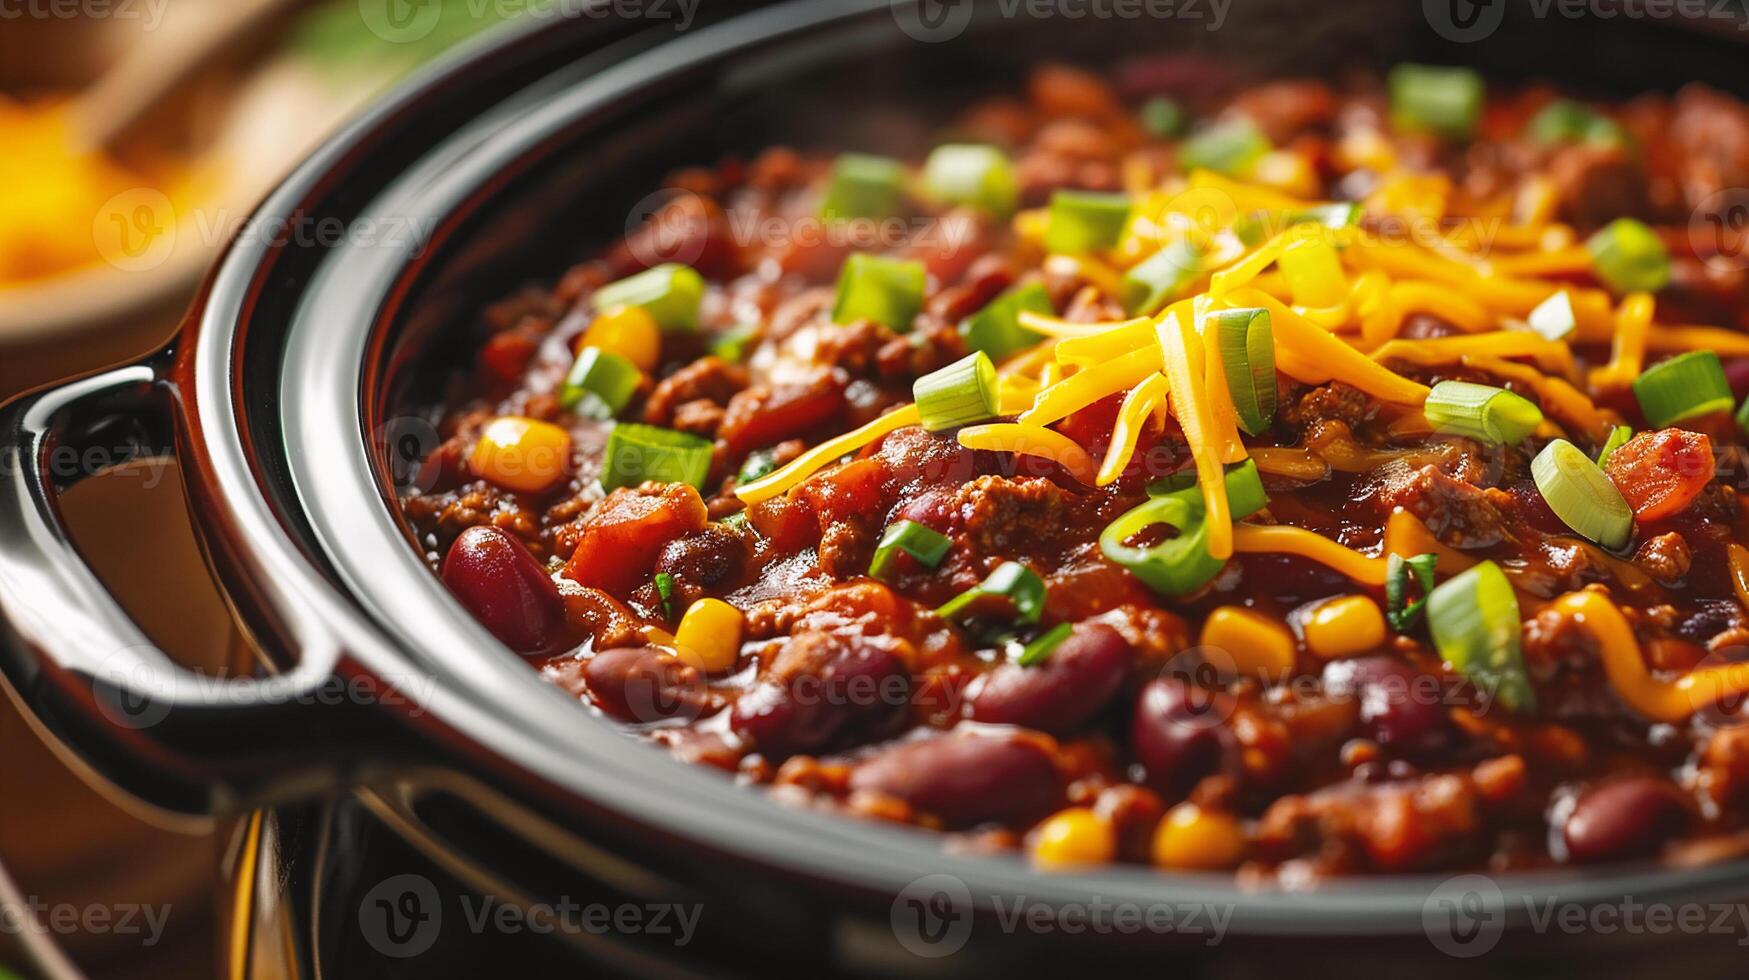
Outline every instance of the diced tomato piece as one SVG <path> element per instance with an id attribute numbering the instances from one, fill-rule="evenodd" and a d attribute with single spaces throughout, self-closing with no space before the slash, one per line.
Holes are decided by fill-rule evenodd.
<path id="1" fill-rule="evenodd" d="M 855 460 L 808 480 L 796 488 L 795 495 L 807 501 L 812 507 L 822 527 L 835 523 L 860 518 L 876 519 L 884 512 L 883 487 L 889 475 L 887 464 L 877 457 Z"/>
<path id="2" fill-rule="evenodd" d="M 514 329 L 493 335 L 481 348 L 479 355 L 481 366 L 496 379 L 505 383 L 513 383 L 520 379 L 537 347 L 537 340 L 530 334 L 520 330 Z"/>
<path id="3" fill-rule="evenodd" d="M 1655 522 L 1678 514 L 1692 503 L 1714 476 L 1715 463 L 1709 438 L 1702 434 L 1675 428 L 1640 433 L 1615 450 L 1606 462 L 1605 470 L 1634 511 L 1636 520 L 1642 523 Z"/>
<path id="4" fill-rule="evenodd" d="M 566 575 L 578 583 L 598 588 L 622 597 L 642 582 L 651 569 L 662 547 L 672 540 L 703 529 L 708 521 L 707 509 L 697 490 L 687 484 L 668 484 L 651 493 L 622 487 L 609 496 L 585 527 L 581 538 L 566 567 Z"/>
<path id="5" fill-rule="evenodd" d="M 782 554 L 811 546 L 819 540 L 820 532 L 811 505 L 805 500 L 794 496 L 786 495 L 761 501 L 747 507 L 748 521 L 760 534 L 771 542 L 771 547 Z"/>

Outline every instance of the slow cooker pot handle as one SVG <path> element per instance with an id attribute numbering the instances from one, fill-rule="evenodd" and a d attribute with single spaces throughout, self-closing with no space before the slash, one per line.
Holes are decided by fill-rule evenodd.
<path id="1" fill-rule="evenodd" d="M 81 479 L 118 462 L 159 454 L 169 445 L 167 385 L 152 364 L 128 366 L 15 400 L 0 409 L 0 445 L 6 453 L 0 493 L 0 670 L 34 719 L 108 780 L 149 803 L 181 812 L 204 813 L 247 804 L 295 781 L 306 790 L 337 768 L 322 743 L 337 705 L 321 694 L 333 682 L 332 663 L 302 663 L 290 673 L 262 678 L 201 675 L 180 667 L 155 647 L 109 593 L 77 552 L 59 512 L 58 494 Z"/>

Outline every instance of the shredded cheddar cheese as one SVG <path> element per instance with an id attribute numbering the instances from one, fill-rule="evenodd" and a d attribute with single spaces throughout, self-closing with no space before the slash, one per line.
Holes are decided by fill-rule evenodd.
<path id="1" fill-rule="evenodd" d="M 1035 456 L 1056 462 L 1080 482 L 1092 486 L 1095 481 L 1095 468 L 1090 456 L 1079 444 L 1056 431 L 1039 426 L 1011 423 L 998 423 L 965 427 L 960 430 L 957 439 L 966 448 Z"/>
<path id="2" fill-rule="evenodd" d="M 1613 602 L 1601 591 L 1581 590 L 1554 599 L 1550 607 L 1567 614 L 1594 639 L 1611 686 L 1636 711 L 1653 720 L 1676 723 L 1722 699 L 1737 697 L 1749 692 L 1749 662 L 1737 662 L 1696 669 L 1672 681 L 1660 681 L 1650 675 L 1630 623 Z"/>
<path id="3" fill-rule="evenodd" d="M 1128 465 L 1134 454 L 1144 425 L 1167 400 L 1168 384 L 1164 375 L 1154 374 L 1132 389 L 1125 397 L 1119 411 L 1111 442 L 1096 477 L 1097 485 L 1103 486 L 1115 481 Z"/>
<path id="4" fill-rule="evenodd" d="M 1020 415 L 1017 421 L 1024 425 L 1039 426 L 1049 425 L 1108 396 L 1126 391 L 1161 370 L 1161 348 L 1151 345 L 1108 362 L 1090 367 L 1071 375 L 1041 391 L 1031 408 Z"/>
<path id="5" fill-rule="evenodd" d="M 1439 575 L 1457 574 L 1480 560 L 1443 543 L 1414 515 L 1399 508 L 1387 519 L 1377 554 L 1366 554 L 1307 528 L 1232 521 L 1224 468 L 1250 458 L 1271 478 L 1317 483 L 1334 472 L 1366 473 L 1395 460 L 1414 467 L 1445 461 L 1451 446 L 1402 448 L 1361 440 L 1340 422 L 1307 430 L 1304 446 L 1245 445 L 1211 312 L 1254 307 L 1269 311 L 1276 371 L 1307 385 L 1342 382 L 1385 404 L 1379 420 L 1388 440 L 1424 437 L 1432 428 L 1420 409 L 1430 388 L 1387 367 L 1393 361 L 1428 367 L 1459 364 L 1535 396 L 1546 416 L 1536 434 L 1600 444 L 1621 418 L 1592 401 L 1581 384 L 1628 384 L 1655 354 L 1703 349 L 1749 357 L 1749 335 L 1715 326 L 1658 324 L 1653 296 L 1636 292 L 1617 303 L 1602 289 L 1577 286 L 1563 277 L 1590 273 L 1593 259 L 1572 228 L 1555 221 L 1558 195 L 1546 177 L 1521 181 L 1515 194 L 1477 202 L 1443 176 L 1408 173 L 1380 134 L 1355 130 L 1338 141 L 1336 156 L 1382 175 L 1363 208 L 1369 216 L 1433 222 L 1434 235 L 1410 244 L 1289 216 L 1324 204 L 1287 191 L 1311 187 L 1283 160 L 1276 186 L 1199 171 L 1182 178 L 1160 175 L 1146 160 L 1127 160 L 1122 174 L 1132 214 L 1115 248 L 1095 255 L 1045 255 L 1043 269 L 1081 284 L 1069 309 L 1110 309 L 1121 299 L 1124 272 L 1169 245 L 1190 241 L 1200 248 L 1207 279 L 1195 296 L 1179 299 L 1158 315 L 1085 323 L 1023 310 L 1017 321 L 1043 338 L 999 367 L 998 420 L 959 429 L 956 439 L 964 448 L 1046 458 L 1089 487 L 1114 484 L 1131 468 L 1148 428 L 1173 417 L 1188 446 L 1204 506 L 1208 553 L 1219 560 L 1237 553 L 1290 554 L 1318 562 L 1363 586 L 1384 586 L 1390 557 L 1434 554 Z M 1525 568 L 1503 569 L 1529 607 L 1547 604 L 1576 618 L 1596 641 L 1611 684 L 1636 711 L 1656 720 L 1676 722 L 1721 696 L 1749 693 L 1749 663 L 1702 668 L 1667 682 L 1650 676 L 1626 618 L 1597 586 L 1550 599 L 1550 583 Z M 749 505 L 782 494 L 841 458 L 920 418 L 908 405 L 810 450 L 777 471 L 734 492 Z M 1633 594 L 1659 588 L 1642 568 L 1577 537 L 1548 537 L 1543 546 L 1578 550 L 1617 587 Z M 1121 398 L 1102 460 L 1052 425 L 1105 399 Z M 1563 342 L 1524 329 L 1523 317 L 1558 290 L 1569 292 L 1578 330 Z M 1749 549 L 1733 543 L 1727 552 L 1738 600 L 1749 608 Z M 1013 219 L 1016 235 L 1042 254 L 1047 215 L 1028 210 Z M 1416 314 L 1432 314 L 1461 332 L 1421 340 L 1400 336 Z M 1583 378 L 1574 346 L 1610 344 L 1610 361 Z M 1258 228 L 1274 233 L 1254 245 Z"/>
<path id="6" fill-rule="evenodd" d="M 1293 554 L 1319 562 L 1362 584 L 1383 586 L 1386 578 L 1386 558 L 1369 557 L 1310 530 L 1284 525 L 1267 526 L 1250 524 L 1239 524 L 1233 528 L 1233 550 L 1243 553 L 1264 553 Z"/>
<path id="7" fill-rule="evenodd" d="M 735 489 L 736 496 L 746 504 L 752 504 L 782 494 L 842 456 L 856 451 L 897 429 L 920 423 L 920 415 L 915 405 L 907 405 L 880 417 L 854 430 L 826 441 L 805 452 L 789 463 L 763 478 Z"/>
<path id="8" fill-rule="evenodd" d="M 1188 314 L 1186 303 L 1181 302 L 1168 309 L 1157 324 L 1166 375 L 1171 387 L 1174 409 L 1188 443 L 1203 496 L 1209 555 L 1219 560 L 1230 557 L 1233 547 L 1231 514 L 1227 500 L 1220 439 L 1210 402 L 1204 370 L 1202 345 Z"/>

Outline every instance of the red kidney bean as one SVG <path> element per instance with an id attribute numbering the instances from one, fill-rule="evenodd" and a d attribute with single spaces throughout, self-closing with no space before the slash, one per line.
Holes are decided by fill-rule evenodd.
<path id="1" fill-rule="evenodd" d="M 1148 861 L 1153 837 L 1166 808 L 1159 796 L 1146 788 L 1126 783 L 1120 783 L 1103 789 L 1096 798 L 1094 806 L 1096 812 L 1113 826 L 1117 840 L 1117 853 L 1121 859 L 1136 861 Z"/>
<path id="2" fill-rule="evenodd" d="M 441 576 L 447 587 L 481 624 L 507 646 L 523 654 L 553 649 L 565 636 L 565 608 L 554 582 L 519 542 L 503 531 L 491 526 L 475 526 L 463 532 L 450 547 L 442 563 Z"/>
<path id="3" fill-rule="evenodd" d="M 1591 863 L 1654 854 L 1665 840 L 1681 832 L 1689 820 L 1689 805 L 1678 788 L 1664 780 L 1650 777 L 1631 777 L 1606 782 L 1584 791 L 1575 801 L 1561 831 L 1570 860 L 1581 863 Z"/>
<path id="4" fill-rule="evenodd" d="M 1148 682 L 1138 697 L 1131 728 L 1131 739 L 1137 759 L 1146 770 L 1150 783 L 1174 796 L 1183 794 L 1202 778 L 1215 772 L 1235 750 L 1234 740 L 1226 725 L 1234 709 L 1231 699 L 1177 679 L 1163 678 Z"/>
<path id="5" fill-rule="evenodd" d="M 1059 735 L 1070 733 L 1091 719 L 1112 700 L 1122 684 L 1132 656 L 1132 648 L 1118 631 L 1102 623 L 1082 623 L 1059 645 L 1046 662 L 1029 667 L 1007 662 L 975 680 L 968 691 L 968 717 L 984 722 L 1020 725 Z"/>
<path id="6" fill-rule="evenodd" d="M 1382 745 L 1411 750 L 1433 749 L 1444 743 L 1449 733 L 1449 717 L 1444 707 L 1443 687 L 1436 680 L 1391 657 L 1377 656 L 1332 662 L 1325 667 L 1322 677 L 1325 693 L 1333 698 L 1358 700 L 1360 721 L 1369 726 L 1372 739 Z"/>
<path id="7" fill-rule="evenodd" d="M 693 720 L 703 715 L 710 702 L 710 692 L 702 673 L 695 667 L 650 647 L 604 649 L 587 661 L 583 671 L 585 684 L 598 707 L 607 714 L 623 721 L 641 723 L 675 719 Z"/>
<path id="8" fill-rule="evenodd" d="M 758 681 L 737 700 L 730 718 L 732 730 L 753 743 L 760 753 L 775 759 L 826 749 L 851 737 L 885 733 L 903 714 L 909 705 L 909 685 L 902 663 L 888 650 L 859 637 L 820 632 L 804 632 L 791 639 Z"/>
<path id="9" fill-rule="evenodd" d="M 1732 358 L 1724 361 L 1724 372 L 1728 383 L 1733 391 L 1733 395 L 1739 402 L 1749 394 L 1749 358 Z"/>
<path id="10" fill-rule="evenodd" d="M 901 799 L 916 810 L 935 816 L 948 829 L 964 828 L 991 821 L 1016 822 L 1039 816 L 1053 808 L 1062 796 L 1062 777 L 1040 738 L 1016 731 L 971 731 L 960 729 L 928 740 L 909 742 L 884 750 L 859 764 L 852 772 L 849 784 L 852 791 L 874 791 Z"/>

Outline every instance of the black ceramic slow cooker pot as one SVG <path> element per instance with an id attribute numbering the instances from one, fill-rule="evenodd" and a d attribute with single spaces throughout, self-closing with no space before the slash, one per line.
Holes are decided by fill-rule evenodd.
<path id="1" fill-rule="evenodd" d="M 0 420 L 11 463 L 0 480 L 0 584 L 6 685 L 48 737 L 96 776 L 160 811 L 191 814 L 298 813 L 324 843 L 311 889 L 348 897 L 309 947 L 348 955 L 316 969 L 329 975 L 444 975 L 452 965 L 434 931 L 461 918 L 425 875 L 359 880 L 358 815 L 467 889 L 528 910 L 566 901 L 698 909 L 688 943 L 643 924 L 557 931 L 583 961 L 646 974 L 972 973 L 1130 965 L 1244 975 L 1283 966 L 1314 972 L 1385 965 L 1453 973 L 1471 966 L 1588 961 L 1597 969 L 1701 955 L 1702 971 L 1736 954 L 1728 937 L 1569 934 L 1531 927 L 1532 910 L 1639 902 L 1732 902 L 1749 893 L 1749 864 L 1625 867 L 1490 877 L 1388 877 L 1248 891 L 1228 878 L 1121 868 L 1043 876 L 1011 858 L 951 854 L 932 835 L 789 808 L 626 737 L 553 688 L 468 616 L 422 562 L 393 507 L 397 489 L 435 437 L 428 420 L 474 311 L 520 282 L 553 276 L 581 252 L 625 232 L 663 171 L 769 145 L 924 147 L 932 126 L 978 95 L 1011 87 L 1040 59 L 1107 65 L 1133 53 L 1194 47 L 1239 78 L 1384 66 L 1406 57 L 1471 64 L 1503 80 L 1538 74 L 1619 93 L 1698 80 L 1741 89 L 1742 45 L 1717 21 L 1564 18 L 1462 3 L 1317 5 L 1247 0 L 1165 18 L 1072 17 L 1026 4 L 800 0 L 781 4 L 713 2 L 681 30 L 673 17 L 627 18 L 607 5 L 560 4 L 424 74 L 319 150 L 267 200 L 212 273 L 174 346 L 155 357 L 12 402 Z M 168 447 L 182 460 L 198 525 L 240 619 L 273 663 L 254 677 L 195 677 L 156 652 L 86 568 L 57 517 L 56 495 L 96 464 Z M 1118 908 L 1140 910 L 1142 926 L 1072 927 Z M 338 941 L 333 930 L 356 930 L 368 943 Z"/>

